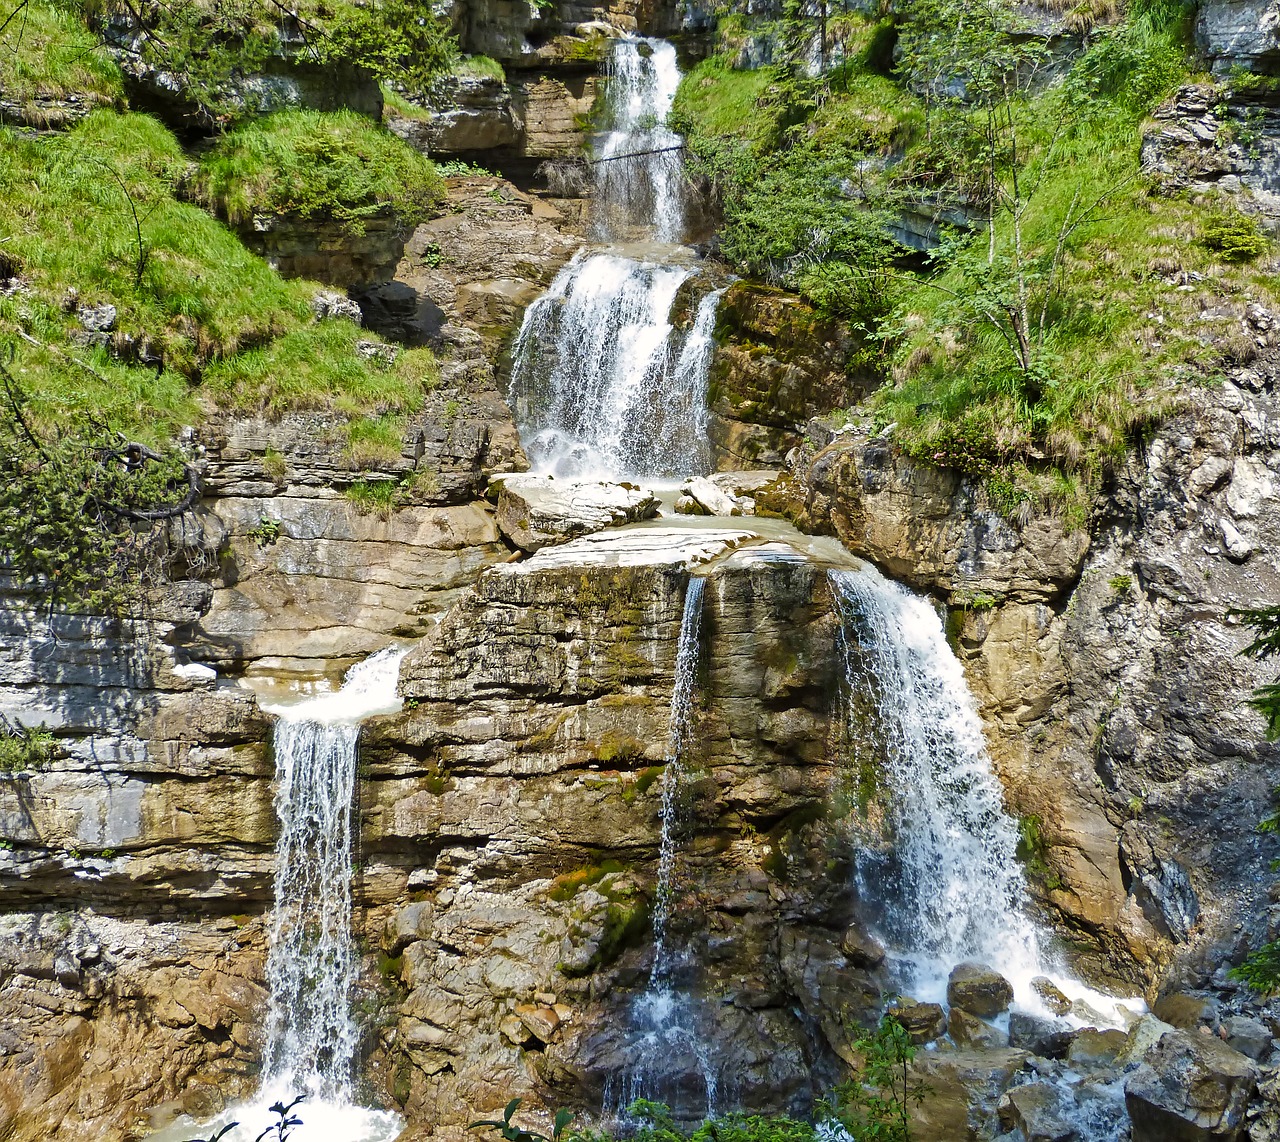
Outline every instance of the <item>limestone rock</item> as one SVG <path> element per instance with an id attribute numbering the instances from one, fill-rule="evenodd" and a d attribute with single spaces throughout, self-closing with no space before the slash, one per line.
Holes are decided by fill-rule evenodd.
<path id="1" fill-rule="evenodd" d="M 960 1007 L 971 1014 L 988 1018 L 994 1017 L 1007 1009 L 1013 998 L 1013 987 L 1003 976 L 987 965 L 975 962 L 964 962 L 953 968 L 948 978 L 947 1001 L 951 1007 Z"/>
<path id="2" fill-rule="evenodd" d="M 642 520 L 657 514 L 659 503 L 653 492 L 630 485 L 613 483 L 558 480 L 550 476 L 522 474 L 498 477 L 490 482 L 490 492 L 497 495 L 496 517 L 499 528 L 518 547 L 531 552 L 615 525 Z"/>
<path id="3" fill-rule="evenodd" d="M 883 963 L 886 953 L 881 943 L 877 940 L 860 925 L 855 924 L 846 929 L 840 944 L 841 949 L 854 966 L 862 968 L 877 968 Z"/>
<path id="4" fill-rule="evenodd" d="M 1125 1082 L 1126 1103 L 1131 1117 L 1133 1142 L 1207 1142 L 1211 1139 L 1231 1140 L 1240 1136 L 1245 1110 L 1258 1078 L 1256 1068 L 1250 1060 L 1213 1037 L 1173 1030 L 1166 1034 L 1146 1052 L 1143 1063 Z"/>
<path id="5" fill-rule="evenodd" d="M 1009 1042 L 1012 1047 L 1024 1049 L 1037 1056 L 1050 1059 L 1060 1059 L 1066 1056 L 1075 1033 L 1071 1025 L 1064 1020 L 1050 1019 L 1015 1011 L 1010 1015 L 1009 1028 Z"/>
<path id="6" fill-rule="evenodd" d="M 1092 1028 L 1086 1028 L 1077 1032 L 1073 1038 L 1067 1053 L 1068 1060 L 1072 1065 L 1090 1068 L 1103 1068 L 1112 1065 L 1128 1043 L 1126 1033 L 1119 1030 L 1099 1030 Z"/>
<path id="7" fill-rule="evenodd" d="M 1280 31 L 1273 8 L 1266 0 L 1209 0 L 1198 7 L 1195 27 L 1196 47 L 1211 61 L 1214 73 L 1227 74 L 1233 67 L 1270 74 L 1280 63 Z"/>
<path id="8" fill-rule="evenodd" d="M 1048 977 L 1039 976 L 1032 978 L 1031 987 L 1054 1015 L 1062 1016 L 1068 1013 L 1071 1007 L 1071 1001 Z"/>
<path id="9" fill-rule="evenodd" d="M 1059 1091 L 1048 1083 L 1038 1082 L 1015 1087 L 1003 1096 L 999 1105 L 999 1118 L 1003 1127 L 1020 1131 L 1025 1142 L 1074 1142 L 1079 1137 L 1075 1127 L 1067 1120 Z"/>
<path id="10" fill-rule="evenodd" d="M 1271 1054 L 1273 1037 L 1269 1028 L 1262 1021 L 1247 1016 L 1233 1015 L 1222 1019 L 1222 1027 L 1226 1034 L 1226 1043 L 1233 1049 L 1256 1061 L 1263 1061 Z"/>
<path id="11" fill-rule="evenodd" d="M 1002 1095 L 1026 1065 L 1029 1056 L 1020 1050 L 963 1050 L 952 1051 L 920 1051 L 912 1066 L 912 1078 L 925 1084 L 925 1095 L 921 1102 L 910 1105 L 911 1137 L 918 1142 L 951 1142 L 970 1137 L 992 1137 L 1000 1131 L 997 1110 Z"/>
<path id="12" fill-rule="evenodd" d="M 362 314 L 358 304 L 343 294 L 321 289 L 312 299 L 311 306 L 317 320 L 342 319 L 349 320 L 358 325 L 362 324 Z"/>
<path id="13" fill-rule="evenodd" d="M 1166 1034 L 1176 1030 L 1172 1025 L 1164 1022 L 1151 1013 L 1141 1017 L 1128 1031 L 1125 1044 L 1116 1061 L 1123 1066 L 1132 1063 L 1139 1063 L 1144 1059 L 1147 1052 Z"/>

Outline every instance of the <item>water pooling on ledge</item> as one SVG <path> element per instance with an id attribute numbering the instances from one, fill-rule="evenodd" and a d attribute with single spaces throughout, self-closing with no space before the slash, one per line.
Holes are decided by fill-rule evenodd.
<path id="1" fill-rule="evenodd" d="M 353 1091 L 353 1064 L 359 1033 L 349 1010 L 358 959 L 352 933 L 352 808 L 360 722 L 371 716 L 400 709 L 396 686 L 403 649 L 388 648 L 351 668 L 340 690 L 289 703 L 262 702 L 263 711 L 278 715 L 273 737 L 277 786 L 274 804 L 280 827 L 276 850 L 273 909 L 268 927 L 267 980 L 270 990 L 260 1090 L 250 1101 L 234 1106 L 198 1129 L 205 1138 L 233 1120 L 240 1124 L 224 1142 L 252 1142 L 274 1119 L 271 1104 L 305 1096 L 294 1112 L 303 1121 L 290 1136 L 298 1142 L 391 1142 L 405 1126 L 397 1114 L 357 1106 Z M 192 1138 L 193 1125 L 188 1122 L 152 1136 L 154 1142 Z"/>

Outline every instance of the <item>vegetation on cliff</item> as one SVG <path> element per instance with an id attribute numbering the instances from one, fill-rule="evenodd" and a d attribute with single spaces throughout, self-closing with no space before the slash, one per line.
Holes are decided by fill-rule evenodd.
<path id="1" fill-rule="evenodd" d="M 876 397 L 877 421 L 909 455 L 987 478 L 998 506 L 1012 513 L 1042 494 L 1071 499 L 1120 457 L 1145 426 L 1175 405 L 1184 386 L 1210 378 L 1224 361 L 1250 358 L 1249 345 L 1208 335 L 1201 312 L 1273 297 L 1267 239 L 1230 204 L 1163 195 L 1141 174 L 1139 151 L 1144 118 L 1193 72 L 1189 7 L 1175 0 L 1134 0 L 1121 20 L 1107 27 L 1077 20 L 1082 47 L 1069 63 L 1028 29 L 1018 7 L 1004 1 L 922 0 L 889 17 L 841 16 L 828 26 L 828 69 L 811 75 L 815 26 L 795 13 L 772 28 L 785 60 L 756 71 L 735 71 L 730 63 L 763 28 L 740 17 L 721 22 L 721 51 L 688 74 L 677 99 L 674 119 L 723 209 L 722 253 L 739 269 L 793 289 L 876 337 L 886 384 Z"/>

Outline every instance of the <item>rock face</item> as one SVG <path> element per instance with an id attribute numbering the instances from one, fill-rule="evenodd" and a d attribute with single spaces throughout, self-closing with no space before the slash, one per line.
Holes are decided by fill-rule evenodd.
<path id="1" fill-rule="evenodd" d="M 1125 1096 L 1132 1123 L 1133 1142 L 1207 1142 L 1218 1139 L 1228 1142 L 1241 1136 L 1246 1105 L 1257 1081 L 1257 1070 L 1249 1059 L 1213 1038 L 1171 1030 L 1146 1052 L 1143 1064 L 1125 1081 Z"/>
<path id="2" fill-rule="evenodd" d="M 600 533 L 491 570 L 403 663 L 404 713 L 367 729 L 370 775 L 363 807 L 367 889 L 403 957 L 404 1000 L 394 1034 L 384 1037 L 388 1068 L 404 1076 L 411 1118 L 451 1123 L 537 1085 L 559 1100 L 591 1103 L 636 1059 L 627 1046 L 634 1000 L 648 978 L 652 947 L 645 915 L 653 895 L 666 750 L 674 657 L 690 569 L 706 578 L 702 656 L 693 753 L 682 760 L 681 824 L 669 940 L 689 952 L 683 984 L 694 994 L 696 1034 L 715 1046 L 716 1068 L 755 1104 L 800 1108 L 850 1049 L 846 1015 L 871 1018 L 882 981 L 862 948 L 846 953 L 851 905 L 843 877 L 822 871 L 824 861 L 847 862 L 850 848 L 820 842 L 844 828 L 828 802 L 840 764 L 827 714 L 833 691 L 835 623 L 824 570 L 783 544 L 762 542 L 747 531 L 652 528 Z M 701 1097 L 704 1079 L 695 1055 L 674 1051 L 652 1063 L 662 1088 Z M 431 904 L 409 925 L 401 901 L 415 891 Z"/>
<path id="3" fill-rule="evenodd" d="M 1233 67 L 1264 74 L 1276 74 L 1280 69 L 1280 17 L 1270 0 L 1209 0 L 1198 7 L 1195 26 L 1196 47 L 1210 62 L 1215 73 L 1228 74 Z"/>
<path id="4" fill-rule="evenodd" d="M 856 421 L 845 432 L 810 424 L 810 444 L 796 456 L 797 474 L 761 494 L 757 504 L 795 519 L 805 530 L 833 533 L 851 550 L 951 604 L 951 630 L 989 727 L 989 742 L 1013 812 L 1036 822 L 1044 870 L 1031 888 L 1100 949 L 1090 968 L 1145 983 L 1164 972 L 1190 983 L 1206 981 L 1219 951 L 1237 946 L 1236 923 L 1256 924 L 1261 894 L 1255 872 L 1264 858 L 1256 833 L 1215 827 L 1223 812 L 1261 820 L 1280 757 L 1247 702 L 1253 688 L 1271 679 L 1265 668 L 1239 656 L 1250 634 L 1227 614 L 1231 607 L 1258 607 L 1280 595 L 1280 570 L 1269 553 L 1280 549 L 1280 507 L 1276 500 L 1280 412 L 1274 393 L 1274 359 L 1237 369 L 1221 389 L 1196 391 L 1117 477 L 1087 532 L 1050 513 L 1011 523 L 985 505 L 979 492 L 954 472 L 918 468 Z"/>
<path id="5" fill-rule="evenodd" d="M 813 309 L 791 294 L 737 281 L 724 292 L 717 314 L 717 349 L 710 372 L 709 400 L 711 415 L 708 427 L 717 468 L 721 469 L 778 467 L 787 451 L 800 442 L 804 424 L 814 413 L 846 407 L 869 391 L 870 377 L 850 376 L 850 362 L 859 347 L 850 333 L 837 322 L 823 321 Z"/>

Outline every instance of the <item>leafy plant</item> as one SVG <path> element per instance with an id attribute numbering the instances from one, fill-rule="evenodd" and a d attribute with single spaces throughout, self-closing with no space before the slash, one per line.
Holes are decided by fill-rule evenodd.
<path id="1" fill-rule="evenodd" d="M 1218 252 L 1227 262 L 1247 262 L 1255 258 L 1267 249 L 1269 242 L 1254 219 L 1237 211 L 1230 211 L 1213 216 L 1203 224 L 1201 230 L 1201 240 L 1208 249 Z"/>
<path id="2" fill-rule="evenodd" d="M 248 535 L 256 541 L 259 547 L 263 547 L 273 545 L 282 533 L 280 521 L 263 516 L 255 527 L 249 530 Z"/>
<path id="3" fill-rule="evenodd" d="M 1229 616 L 1241 619 L 1254 629 L 1257 638 L 1241 652 L 1246 656 L 1264 661 L 1280 656 L 1280 605 L 1255 609 L 1231 609 Z M 1267 722 L 1267 738 L 1272 741 L 1280 739 L 1280 676 L 1274 682 L 1256 688 L 1250 703 L 1262 713 Z"/>
<path id="4" fill-rule="evenodd" d="M 512 1099 L 505 1107 L 502 1119 L 480 1120 L 469 1124 L 468 1129 L 480 1129 L 484 1128 L 497 1129 L 505 1142 L 558 1142 L 575 1116 L 566 1109 L 559 1109 L 554 1116 L 553 1132 L 550 1137 L 540 1133 L 524 1129 L 513 1122 L 512 1117 L 523 1099 L 518 1097 Z"/>
<path id="5" fill-rule="evenodd" d="M 53 758 L 54 748 L 54 738 L 44 725 L 37 727 L 29 727 L 8 719 L 0 713 L 0 773 L 11 773 L 45 768 Z"/>
<path id="6" fill-rule="evenodd" d="M 890 1013 L 883 1016 L 876 1027 L 859 1038 L 853 1046 L 863 1060 L 855 1078 L 836 1087 L 835 1115 L 858 1142 L 910 1142 L 910 1106 L 923 1102 L 929 1091 L 928 1085 L 911 1076 L 911 1065 L 917 1052 L 905 1028 Z"/>
<path id="7" fill-rule="evenodd" d="M 217 1142 L 240 1124 L 236 1120 L 228 1123 L 207 1138 L 190 1140 L 190 1142 Z"/>
<path id="8" fill-rule="evenodd" d="M 292 1128 L 303 1124 L 303 1120 L 292 1113 L 294 1108 L 305 1099 L 306 1095 L 299 1095 L 291 1102 L 286 1105 L 282 1100 L 275 1103 L 268 1109 L 277 1116 L 277 1121 L 266 1128 L 256 1137 L 255 1142 L 261 1142 L 270 1136 L 274 1136 L 275 1142 L 286 1142 L 292 1132 Z"/>

